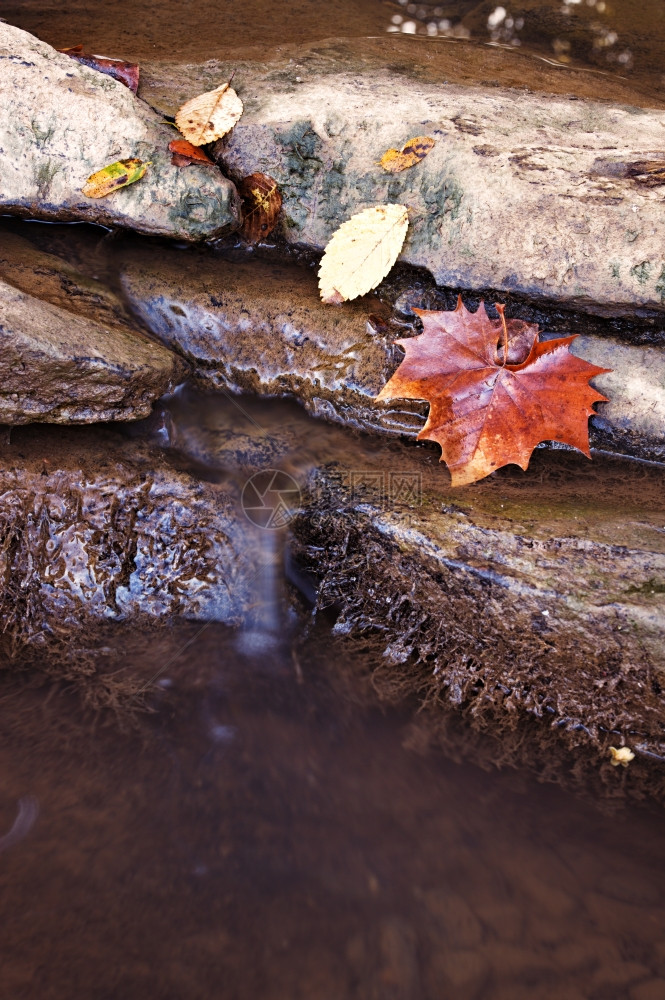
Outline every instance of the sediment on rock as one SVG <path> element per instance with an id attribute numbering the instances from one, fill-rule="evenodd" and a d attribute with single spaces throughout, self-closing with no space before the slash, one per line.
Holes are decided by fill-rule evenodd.
<path id="1" fill-rule="evenodd" d="M 633 107 L 665 108 L 665 97 L 656 94 L 652 85 L 646 94 L 633 80 L 606 73 L 600 82 L 596 70 L 573 64 L 564 66 L 546 62 L 527 49 L 502 46 L 492 46 L 459 38 L 447 38 L 434 41 L 388 34 L 383 36 L 364 37 L 336 36 L 294 43 L 281 42 L 272 49 L 244 46 L 242 37 L 234 40 L 233 62 L 212 58 L 204 62 L 142 59 L 139 92 L 143 99 L 161 111 L 172 115 L 201 84 L 203 90 L 215 88 L 236 69 L 234 84 L 251 108 L 255 90 L 267 90 L 273 82 L 296 89 L 304 80 L 329 77 L 343 70 L 358 76 L 372 76 L 388 67 L 401 79 L 443 87 L 453 84 L 464 86 L 499 87 L 530 93 L 608 101 Z"/>
<path id="2" fill-rule="evenodd" d="M 601 754 L 624 742 L 646 760 L 665 758 L 662 636 L 665 625 L 665 507 L 662 470 L 608 458 L 592 464 L 570 453 L 542 452 L 533 457 L 529 474 L 510 467 L 479 483 L 454 490 L 447 486 L 434 448 L 350 435 L 341 428 L 317 426 L 297 408 L 244 398 L 240 402 L 188 391 L 171 399 L 156 426 L 137 426 L 133 440 L 100 428 L 25 428 L 1 451 L 0 516 L 3 650 L 12 637 L 16 648 L 52 650 L 60 642 L 74 652 L 100 622 L 184 619 L 245 624 L 257 600 L 263 556 L 276 548 L 278 535 L 254 530 L 243 513 L 241 494 L 248 477 L 259 469 L 285 469 L 301 488 L 301 502 L 288 528 L 288 576 L 293 592 L 335 611 L 335 635 L 364 652 L 368 682 L 386 703 L 424 705 L 432 732 L 451 706 L 480 730 L 513 740 L 529 720 L 543 728 L 539 744 Z M 154 444 L 167 441 L 168 457 Z"/>
<path id="3" fill-rule="evenodd" d="M 363 653 L 368 685 L 388 704 L 417 704 L 428 711 L 427 727 L 447 741 L 451 706 L 478 729 L 506 739 L 506 757 L 519 761 L 519 736 L 529 724 L 532 741 L 546 752 L 590 750 L 596 767 L 609 745 L 629 744 L 646 762 L 665 757 L 662 636 L 665 625 L 665 497 L 663 471 L 623 460 L 603 459 L 593 463 L 571 453 L 541 452 L 534 456 L 528 474 L 511 466 L 477 484 L 452 490 L 443 478 L 435 448 L 349 435 L 340 428 L 319 429 L 295 408 L 281 408 L 274 432 L 269 403 L 243 398 L 240 409 L 230 400 L 184 394 L 168 404 L 173 418 L 171 449 L 200 468 L 285 468 L 302 487 L 302 505 L 290 525 L 290 578 L 302 593 L 335 616 L 335 635 Z"/>
<path id="4" fill-rule="evenodd" d="M 233 492 L 214 483 L 203 483 L 172 467 L 159 452 L 144 443 L 107 430 L 31 428 L 15 431 L 1 449 L 0 494 L 0 635 L 6 660 L 9 651 L 19 652 L 26 643 L 45 650 L 70 643 L 72 655 L 82 635 L 92 636 L 97 623 L 113 620 L 169 619 L 178 617 L 238 624 L 255 597 L 253 585 L 257 570 L 251 539 Z"/>
<path id="5" fill-rule="evenodd" d="M 426 404 L 410 401 L 376 404 L 373 399 L 396 368 L 402 355 L 393 342 L 396 337 L 414 331 L 385 324 L 380 330 L 368 323 L 368 316 L 380 305 L 371 297 L 334 307 L 321 304 L 312 271 L 260 260 L 240 262 L 155 248 L 126 248 L 118 252 L 122 286 L 131 308 L 152 333 L 192 363 L 199 379 L 212 387 L 296 398 L 314 415 L 376 432 L 415 435 L 423 427 Z M 651 460 L 665 461 L 665 392 L 665 346 L 639 347 L 599 333 L 588 333 L 574 341 L 573 352 L 599 366 L 613 369 L 613 373 L 597 377 L 593 382 L 611 401 L 597 405 L 598 415 L 591 422 L 591 445 Z"/>
<path id="6" fill-rule="evenodd" d="M 215 237 L 239 225 L 239 200 L 233 184 L 213 168 L 196 166 L 183 170 L 172 164 L 168 145 L 174 133 L 161 117 L 116 80 L 80 64 L 22 30 L 0 22 L 0 102 L 5 112 L 0 123 L 0 142 L 3 152 L 3 168 L 0 177 L 0 210 L 25 217 L 63 221 L 82 220 L 192 241 Z M 116 160 L 135 157 L 151 163 L 143 179 L 102 199 L 87 198 L 81 190 L 88 176 Z"/>
<path id="7" fill-rule="evenodd" d="M 136 419 L 147 415 L 156 399 L 176 386 L 188 369 L 182 359 L 141 333 L 120 325 L 109 325 L 81 316 L 25 293 L 4 281 L 0 282 L 0 424 L 19 424 L 37 422 L 67 423 Z"/>
<path id="8" fill-rule="evenodd" d="M 432 711 L 436 727 L 436 705 L 454 705 L 482 729 L 511 728 L 529 715 L 555 731 L 563 745 L 605 747 L 625 742 L 640 754 L 665 758 L 664 717 L 662 704 L 665 555 L 663 532 L 662 474 L 645 470 L 631 481 L 622 480 L 626 470 L 605 461 L 601 471 L 581 467 L 580 460 L 570 455 L 539 455 L 532 461 L 533 479 L 508 470 L 490 481 L 457 491 L 433 492 L 428 457 L 409 455 L 397 447 L 380 462 L 367 461 L 365 470 L 331 466 L 312 475 L 309 485 L 318 502 L 305 508 L 293 524 L 295 553 L 319 580 L 319 606 L 333 605 L 338 616 L 334 631 L 367 651 L 373 687 L 387 703 L 396 704 L 413 697 Z M 627 494 L 633 494 L 631 521 L 625 521 Z"/>

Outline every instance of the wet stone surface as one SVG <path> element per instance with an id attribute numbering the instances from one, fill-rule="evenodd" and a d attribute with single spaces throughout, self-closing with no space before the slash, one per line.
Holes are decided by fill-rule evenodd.
<path id="1" fill-rule="evenodd" d="M 170 466 L 155 449 L 111 431 L 25 429 L 7 436 L 1 450 L 0 493 L 0 614 L 5 645 L 11 640 L 15 654 L 24 642 L 44 646 L 72 643 L 63 670 L 95 620 L 150 617 L 164 619 L 173 616 L 238 623 L 252 600 L 258 565 L 253 557 L 250 527 L 241 514 L 234 491 L 212 482 L 201 482 Z"/>
<path id="2" fill-rule="evenodd" d="M 415 435 L 423 426 L 427 405 L 416 401 L 373 402 L 375 396 L 393 373 L 402 355 L 394 339 L 415 332 L 415 327 L 388 323 L 391 314 L 372 296 L 334 308 L 320 303 L 315 276 L 310 270 L 259 259 L 231 260 L 196 253 L 188 255 L 158 247 L 120 247 L 116 250 L 122 288 L 135 315 L 170 348 L 177 350 L 193 365 L 201 382 L 219 388 L 295 397 L 315 416 L 382 433 Z M 629 345 L 600 332 L 583 334 L 574 344 L 573 351 L 590 362 L 614 370 L 612 374 L 597 377 L 593 383 L 611 399 L 597 407 L 599 416 L 592 420 L 592 446 L 655 460 L 665 460 L 663 432 L 665 425 L 665 348 Z M 436 308 L 437 290 L 416 290 L 400 294 L 392 317 L 414 321 L 413 304 Z M 550 335 L 545 329 L 545 336 L 565 336 L 565 327 Z M 371 319 L 376 311 L 386 318 Z"/>
<path id="3" fill-rule="evenodd" d="M 201 621 L 247 622 L 253 615 L 259 632 L 277 630 L 274 609 L 281 600 L 335 609 L 335 633 L 368 650 L 373 689 L 390 705 L 415 697 L 430 706 L 435 730 L 438 706 L 452 705 L 479 728 L 509 737 L 516 719 L 535 718 L 554 745 L 592 747 L 605 755 L 608 746 L 626 743 L 643 755 L 665 756 L 661 688 L 665 555 L 662 471 L 609 460 L 593 462 L 563 452 L 538 453 L 527 474 L 508 469 L 472 487 L 448 488 L 434 448 L 383 442 L 312 422 L 296 407 L 241 398 L 189 394 L 180 393 L 130 438 L 111 432 L 14 430 L 2 451 L 3 629 L 19 643 L 65 639 L 75 649 L 85 617 L 124 620 L 139 613 L 167 622 L 177 615 Z M 290 478 L 289 494 L 270 493 L 250 505 L 287 504 L 279 519 L 256 520 L 243 491 L 252 476 L 279 469 Z M 281 589 L 285 572 L 290 599 Z"/>
<path id="4" fill-rule="evenodd" d="M 0 280 L 0 423 L 11 425 L 35 422 L 70 423 L 137 419 L 150 413 L 153 403 L 163 394 L 172 390 L 186 375 L 187 367 L 179 358 L 141 333 L 116 323 L 112 325 L 79 315 L 28 294 Z"/>
<path id="5" fill-rule="evenodd" d="M 199 466 L 216 469 L 269 467 L 285 469 L 301 486 L 303 500 L 290 525 L 292 557 L 301 568 L 293 579 L 314 600 L 312 581 L 318 581 L 318 606 L 335 608 L 335 632 L 371 652 L 372 687 L 390 704 L 415 695 L 433 708 L 451 703 L 476 725 L 507 735 L 516 717 L 535 716 L 556 745 L 607 747 L 613 741 L 625 742 L 647 755 L 664 756 L 662 696 L 665 548 L 662 470 L 606 459 L 593 462 L 564 453 L 537 453 L 527 474 L 508 468 L 476 485 L 454 490 L 447 487 L 434 449 L 353 437 L 333 428 L 325 431 L 290 408 L 281 409 L 275 432 L 271 431 L 273 404 L 184 395 L 171 403 L 171 450 Z"/>

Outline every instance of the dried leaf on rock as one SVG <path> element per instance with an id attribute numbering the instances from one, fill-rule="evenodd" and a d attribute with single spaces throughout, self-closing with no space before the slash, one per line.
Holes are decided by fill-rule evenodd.
<path id="1" fill-rule="evenodd" d="M 375 205 L 356 214 L 340 226 L 331 239 L 327 246 L 319 268 L 319 287 L 322 300 L 327 303 L 339 303 L 365 294 L 377 286 L 388 273 L 399 255 L 408 229 L 408 216 L 406 207 L 396 204 Z"/>
<path id="2" fill-rule="evenodd" d="M 607 399 L 588 384 L 591 377 L 608 371 L 576 357 L 567 350 L 575 337 L 539 342 L 537 326 L 517 320 L 504 321 L 503 306 L 497 306 L 500 319 L 490 320 L 482 303 L 475 314 L 468 313 L 460 297 L 455 311 L 415 311 L 422 319 L 424 331 L 420 336 L 398 341 L 407 355 L 376 399 L 411 398 L 430 402 L 428 421 L 417 437 L 438 441 L 455 486 L 472 483 L 511 462 L 526 470 L 533 450 L 541 441 L 554 440 L 571 445 L 590 457 L 588 438 L 588 418 L 593 414 L 592 403 Z M 505 341 L 508 345 L 507 364 L 503 363 Z"/>
<path id="3" fill-rule="evenodd" d="M 634 752 L 627 747 L 617 748 L 611 746 L 609 747 L 611 758 L 610 763 L 614 766 L 620 766 L 627 767 L 630 762 L 635 758 Z"/>
<path id="4" fill-rule="evenodd" d="M 201 149 L 184 139 L 170 141 L 168 149 L 172 154 L 172 163 L 177 166 L 187 166 L 193 164 L 202 164 L 212 166 L 217 166 Z"/>
<path id="5" fill-rule="evenodd" d="M 128 158 L 110 164 L 91 175 L 82 189 L 83 194 L 92 198 L 102 198 L 123 187 L 134 183 L 143 177 L 150 163 L 134 158 Z"/>
<path id="6" fill-rule="evenodd" d="M 83 53 L 83 46 L 79 44 L 71 47 L 58 50 L 88 67 L 110 76 L 127 86 L 133 93 L 137 93 L 139 82 L 140 65 L 104 56 Z"/>
<path id="7" fill-rule="evenodd" d="M 219 139 L 230 131 L 242 115 L 244 105 L 228 81 L 214 90 L 197 96 L 186 102 L 176 113 L 175 122 L 181 133 L 196 147 Z"/>
<path id="8" fill-rule="evenodd" d="M 419 163 L 431 150 L 436 142 L 429 136 L 418 136 L 405 143 L 401 150 L 389 149 L 381 158 L 379 164 L 386 171 L 392 173 L 400 172 Z"/>
<path id="9" fill-rule="evenodd" d="M 242 179 L 238 185 L 238 190 L 243 202 L 243 224 L 240 232 L 245 239 L 250 242 L 258 242 L 269 235 L 274 228 L 282 205 L 282 197 L 276 181 L 267 175 L 257 172 Z"/>

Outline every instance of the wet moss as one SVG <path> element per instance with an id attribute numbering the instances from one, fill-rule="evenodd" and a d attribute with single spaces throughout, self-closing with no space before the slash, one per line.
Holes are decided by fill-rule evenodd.
<path id="1" fill-rule="evenodd" d="M 658 595 L 665 594 L 665 583 L 652 578 L 649 580 L 638 586 L 630 586 L 624 593 L 646 596 L 648 597 Z"/>

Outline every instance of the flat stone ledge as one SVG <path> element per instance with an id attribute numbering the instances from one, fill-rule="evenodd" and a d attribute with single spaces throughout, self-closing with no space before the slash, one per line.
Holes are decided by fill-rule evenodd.
<path id="1" fill-rule="evenodd" d="M 34 297 L 0 280 L 0 424 L 20 424 L 36 422 L 63 423 L 133 420 L 149 415 L 156 399 L 174 388 L 186 375 L 187 367 L 181 358 L 141 333 L 118 325 L 105 325 Z"/>
<path id="2" fill-rule="evenodd" d="M 370 297 L 336 307 L 321 304 L 314 275 L 304 269 L 257 260 L 240 263 L 170 251 L 128 248 L 120 253 L 121 282 L 131 308 L 145 325 L 168 346 L 180 352 L 194 366 L 199 378 L 213 387 L 271 395 L 294 396 L 315 416 L 382 433 L 415 436 L 423 426 L 426 405 L 410 401 L 380 404 L 372 401 L 398 365 L 399 354 L 392 342 L 397 333 L 377 334 L 367 324 L 367 316 L 378 306 Z M 614 338 L 589 333 L 574 341 L 573 351 L 596 365 L 614 369 L 613 373 L 597 377 L 593 382 L 611 401 L 597 405 L 598 417 L 591 420 L 592 445 L 650 460 L 665 461 L 665 348 L 627 345 Z"/>

